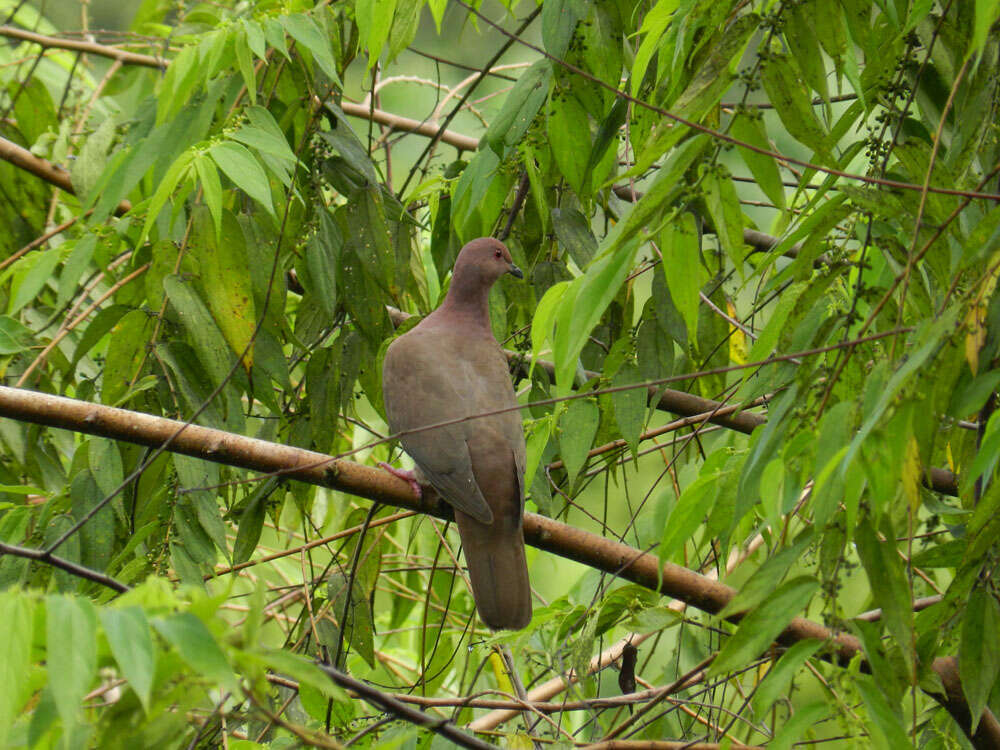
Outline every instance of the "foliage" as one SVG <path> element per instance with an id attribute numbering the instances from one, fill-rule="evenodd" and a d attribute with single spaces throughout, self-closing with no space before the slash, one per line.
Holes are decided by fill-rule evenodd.
<path id="1" fill-rule="evenodd" d="M 578 669 L 613 641 L 645 638 L 635 676 L 665 686 L 715 653 L 715 665 L 682 695 L 698 704 L 662 703 L 633 725 L 619 709 L 595 709 L 527 727 L 537 737 L 597 741 L 617 727 L 633 738 L 790 743 L 839 736 L 846 747 L 965 747 L 962 730 L 928 695 L 941 690 L 932 660 L 956 655 L 971 714 L 1000 710 L 997 564 L 1000 347 L 1000 164 L 997 3 L 920 0 L 594 0 L 475 8 L 433 0 L 181 4 L 144 0 L 122 39 L 99 36 L 90 53 L 8 37 L 0 51 L 0 137 L 68 169 L 73 194 L 41 181 L 23 164 L 0 161 L 0 356 L 5 382 L 298 446 L 372 463 L 396 458 L 385 432 L 379 365 L 402 311 L 424 315 L 441 300 L 459 247 L 476 236 L 502 234 L 528 282 L 504 278 L 490 300 L 496 336 L 532 362 L 517 371 L 528 446 L 528 507 L 702 571 L 716 570 L 741 592 L 727 613 L 747 613 L 742 626 L 692 611 L 683 620 L 655 593 L 540 552 L 531 555 L 532 580 L 543 599 L 526 631 L 503 634 L 527 685 Z M 429 516 L 382 522 L 393 511 L 338 493 L 128 444 L 0 420 L 0 542 L 53 552 L 134 588 L 121 596 L 85 577 L 13 554 L 0 556 L 0 740 L 17 747 L 182 747 L 228 739 L 230 748 L 445 743 L 409 722 L 378 724 L 371 710 L 328 680 L 311 660 L 334 664 L 388 692 L 461 697 L 512 686 L 501 670 L 483 670 L 492 636 L 476 623 L 453 532 Z M 797 614 L 856 636 L 864 655 L 833 666 L 815 640 L 780 649 L 771 643 Z M 744 404 L 744 413 L 677 422 L 654 405 L 678 403 L 673 388 L 713 402 L 706 410 Z M 7 27 L 57 34 L 35 4 L 0 0 Z M 614 679 L 601 672 L 576 684 L 571 699 L 618 694 Z M 449 66 L 454 57 L 481 69 L 507 49 L 506 63 L 487 77 Z M 439 715 L 466 724 L 475 710 L 460 706 Z M 724 562 L 750 547 L 750 556 L 729 575 Z M 506 724 L 510 743 L 525 742 L 525 729 Z"/>

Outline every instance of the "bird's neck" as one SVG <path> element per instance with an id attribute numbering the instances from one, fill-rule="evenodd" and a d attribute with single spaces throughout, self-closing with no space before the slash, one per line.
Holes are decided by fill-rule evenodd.
<path id="1" fill-rule="evenodd" d="M 436 312 L 441 315 L 445 315 L 451 318 L 460 318 L 465 326 L 491 333 L 491 326 L 489 314 L 489 286 L 463 283 L 457 284 L 454 278 L 445 299 Z"/>

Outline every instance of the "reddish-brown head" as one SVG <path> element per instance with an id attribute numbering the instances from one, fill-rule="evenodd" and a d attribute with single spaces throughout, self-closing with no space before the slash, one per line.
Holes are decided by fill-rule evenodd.
<path id="1" fill-rule="evenodd" d="M 513 262 L 508 248 L 501 242 L 492 238 L 480 238 L 471 241 L 462 248 L 456 261 L 453 274 L 452 285 L 459 284 L 471 287 L 489 287 L 504 274 L 509 273 L 518 278 L 523 278 L 523 273 Z"/>

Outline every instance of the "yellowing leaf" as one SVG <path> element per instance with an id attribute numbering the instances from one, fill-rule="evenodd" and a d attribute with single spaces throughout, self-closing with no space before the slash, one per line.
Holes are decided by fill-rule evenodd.
<path id="1" fill-rule="evenodd" d="M 737 364 L 745 364 L 749 361 L 748 356 L 748 348 L 746 335 L 742 329 L 730 323 L 729 326 L 731 334 L 729 340 L 730 357 L 731 361 Z M 727 313 L 733 320 L 737 319 L 737 311 L 732 301 L 727 298 L 726 302 L 727 308 Z"/>
<path id="2" fill-rule="evenodd" d="M 508 675 L 502 658 L 498 652 L 494 650 L 490 654 L 488 659 L 499 689 L 507 693 L 516 694 L 514 688 Z"/>
<path id="3" fill-rule="evenodd" d="M 986 305 L 981 302 L 977 302 L 972 304 L 966 316 L 965 322 L 967 327 L 965 342 L 965 355 L 971 371 L 975 375 L 978 371 L 979 352 L 985 342 L 987 333 L 985 324 L 987 311 Z"/>
<path id="4" fill-rule="evenodd" d="M 998 254 L 994 254 L 991 260 L 991 266 L 993 270 L 981 284 L 965 318 L 967 329 L 965 344 L 966 358 L 973 374 L 977 374 L 979 353 L 985 343 L 987 335 L 986 318 L 990 299 L 996 287 L 1000 270 L 996 262 Z"/>

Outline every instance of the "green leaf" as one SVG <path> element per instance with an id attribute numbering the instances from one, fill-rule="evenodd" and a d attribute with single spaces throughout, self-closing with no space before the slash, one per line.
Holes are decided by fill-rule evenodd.
<path id="1" fill-rule="evenodd" d="M 648 230 L 651 225 L 655 226 L 654 218 L 678 199 L 686 186 L 684 175 L 710 142 L 706 136 L 700 134 L 693 137 L 675 154 L 671 154 L 665 162 L 665 166 L 659 170 L 653 183 L 620 222 L 613 229 L 605 240 L 605 245 L 612 241 L 616 244 L 623 243 L 642 230 Z M 655 159 L 664 152 L 659 151 Z M 679 130 L 675 127 L 671 132 Z"/>
<path id="2" fill-rule="evenodd" d="M 205 154 L 201 154 L 194 161 L 194 166 L 199 178 L 202 188 L 204 201 L 209 210 L 214 221 L 215 233 L 218 239 L 222 239 L 222 190 L 221 183 L 215 163 Z"/>
<path id="3" fill-rule="evenodd" d="M 54 271 L 60 260 L 60 250 L 57 246 L 48 250 L 35 252 L 17 261 L 8 271 L 12 277 L 10 295 L 8 302 L 7 313 L 13 315 L 20 311 L 24 306 L 36 298 L 43 288 L 51 281 Z"/>
<path id="4" fill-rule="evenodd" d="M 199 263 L 202 290 L 216 324 L 232 350 L 238 356 L 243 356 L 244 367 L 248 369 L 253 365 L 253 353 L 250 347 L 257 327 L 257 318 L 248 256 L 242 229 L 233 214 L 227 211 L 222 216 L 222 234 L 218 235 L 210 228 L 208 212 L 199 207 L 194 210 L 191 248 Z"/>
<path id="5" fill-rule="evenodd" d="M 589 14 L 590 0 L 551 0 L 542 5 L 542 38 L 545 49 L 548 54 L 558 59 L 563 58 L 568 50 L 578 22 Z"/>
<path id="6" fill-rule="evenodd" d="M 257 97 L 257 83 L 252 54 L 249 45 L 248 35 L 245 28 L 236 28 L 233 34 L 234 49 L 238 67 L 244 82 L 251 103 L 256 105 Z"/>
<path id="7" fill-rule="evenodd" d="M 622 436 L 626 440 L 633 455 L 637 457 L 639 440 L 646 414 L 647 392 L 647 387 L 636 387 L 611 394 L 615 419 Z M 637 366 L 631 362 L 626 362 L 612 378 L 612 386 L 616 387 L 641 383 L 642 379 Z"/>
<path id="8" fill-rule="evenodd" d="M 311 17 L 301 14 L 294 14 L 281 17 L 280 22 L 291 37 L 311 53 L 321 69 L 334 83 L 341 84 L 336 69 L 336 64 L 328 37 Z M 374 0 L 374 4 L 379 7 L 378 13 L 387 13 L 389 19 L 385 21 L 385 34 L 388 30 L 388 22 L 391 21 L 395 0 Z M 380 28 L 381 39 L 368 49 L 376 49 L 374 59 L 376 60 L 386 37 Z M 358 14 L 363 4 L 359 3 Z M 374 39 L 369 38 L 369 44 Z"/>
<path id="9" fill-rule="evenodd" d="M 25 679 L 30 670 L 33 633 L 33 621 L 34 599 L 19 590 L 0 592 L 0 744 L 7 745 L 6 739 L 31 691 L 29 680 Z"/>
<path id="10" fill-rule="evenodd" d="M 716 675 L 742 667 L 761 654 L 776 638 L 794 617 L 804 609 L 819 587 L 819 582 L 809 576 L 802 576 L 788 581 L 741 620 L 738 630 L 730 637 L 709 669 L 710 674 Z"/>
<path id="11" fill-rule="evenodd" d="M 207 307 L 191 286 L 178 276 L 172 275 L 164 278 L 164 289 L 171 304 L 176 311 L 202 365 L 211 378 L 210 383 L 213 387 L 223 382 L 228 375 L 233 358 L 230 349 Z"/>
<path id="12" fill-rule="evenodd" d="M 100 609 L 100 618 L 112 652 L 128 684 L 138 697 L 144 709 L 148 713 L 150 705 L 150 696 L 155 670 L 155 655 L 148 621 L 143 610 L 136 605 L 120 609 L 108 607 Z"/>
<path id="13" fill-rule="evenodd" d="M 101 176 L 107 161 L 108 152 L 115 134 L 116 120 L 115 116 L 107 116 L 84 142 L 72 166 L 71 173 L 71 180 L 76 193 L 82 200 L 86 200 Z"/>
<path id="14" fill-rule="evenodd" d="M 553 422 L 552 415 L 548 414 L 540 419 L 534 420 L 527 424 L 528 434 L 526 441 L 526 464 L 525 477 L 526 481 L 529 485 L 536 474 L 551 435 Z"/>
<path id="15" fill-rule="evenodd" d="M 587 460 L 587 453 L 591 448 L 600 420 L 600 411 L 596 403 L 590 399 L 575 399 L 567 403 L 567 408 L 559 417 L 558 438 L 560 453 L 568 475 L 568 483 L 571 487 Z"/>
<path id="16" fill-rule="evenodd" d="M 266 665 L 273 671 L 288 675 L 299 683 L 300 687 L 304 685 L 320 693 L 323 697 L 348 706 L 348 710 L 353 714 L 353 702 L 346 692 L 341 688 L 315 664 L 298 654 L 278 649 L 264 649 L 243 655 Z"/>
<path id="17" fill-rule="evenodd" d="M 352 129 L 346 116 L 341 109 L 331 102 L 326 102 L 327 111 L 332 112 L 336 118 L 336 127 L 331 130 L 322 132 L 321 137 L 331 145 L 343 158 L 348 165 L 362 176 L 372 185 L 378 184 L 379 180 L 373 163 L 366 149 Z"/>
<path id="18" fill-rule="evenodd" d="M 874 730 L 870 734 L 871 738 L 876 741 L 878 747 L 888 750 L 897 750 L 913 747 L 900 717 L 877 686 L 870 675 L 861 674 L 854 676 L 854 684 L 863 701 L 870 720 L 867 724 Z"/>
<path id="19" fill-rule="evenodd" d="M 591 148 L 589 121 L 587 114 L 575 96 L 567 93 L 558 97 L 553 96 L 550 100 L 547 122 L 547 131 L 552 152 L 560 171 L 573 190 L 580 196 L 585 196 L 587 188 L 585 181 L 587 164 L 585 155 L 589 155 Z"/>
<path id="20" fill-rule="evenodd" d="M 693 75 L 689 84 L 673 104 L 671 109 L 686 119 L 699 122 L 719 101 L 724 92 L 729 89 L 735 76 L 735 66 L 739 61 L 752 34 L 759 29 L 761 19 L 757 14 L 751 13 L 739 17 L 727 26 L 722 36 L 713 43 L 697 72 Z"/>
<path id="21" fill-rule="evenodd" d="M 5 315 L 0 315 L 0 355 L 16 354 L 27 349 L 30 345 L 32 337 L 32 332 L 15 319 Z"/>
<path id="22" fill-rule="evenodd" d="M 559 241 L 568 251 L 574 263 L 582 269 L 591 261 L 597 250 L 598 244 L 590 228 L 587 218 L 579 211 L 573 208 L 566 209 L 552 208 L 551 213 L 553 225 Z"/>
<path id="23" fill-rule="evenodd" d="M 743 225 L 744 221 L 738 198 L 729 171 L 720 165 L 706 169 L 702 183 L 705 191 L 705 202 L 714 225 L 719 244 L 737 268 L 741 268 L 744 260 L 743 245 Z"/>
<path id="24" fill-rule="evenodd" d="M 173 465 L 177 473 L 178 487 L 186 491 L 178 504 L 182 509 L 190 503 L 200 528 L 221 552 L 228 557 L 228 549 L 226 539 L 227 529 L 222 519 L 216 495 L 215 486 L 221 483 L 219 465 L 176 453 L 171 456 Z M 214 559 L 214 555 L 209 554 L 205 556 Z"/>
<path id="25" fill-rule="evenodd" d="M 232 134 L 232 139 L 240 142 L 263 153 L 269 154 L 291 165 L 296 164 L 296 156 L 289 146 L 280 128 L 268 110 L 259 106 L 252 106 L 245 111 L 251 124 L 242 127 Z"/>
<path id="26" fill-rule="evenodd" d="M 548 95 L 549 85 L 552 75 L 551 63 L 546 59 L 539 59 L 523 73 L 505 99 L 503 106 L 497 116 L 492 119 L 484 137 L 485 142 L 502 158 L 508 150 L 518 146 Z"/>
<path id="27" fill-rule="evenodd" d="M 363 46 L 368 52 L 368 60 L 367 71 L 371 69 L 378 61 L 383 51 L 389 32 L 397 0 L 359 0 L 355 6 L 355 16 L 360 39 Z"/>
<path id="28" fill-rule="evenodd" d="M 47 597 L 46 636 L 47 651 L 46 656 L 49 673 L 49 686 L 52 691 L 59 714 L 67 731 L 77 723 L 77 718 L 82 714 L 82 701 L 96 675 L 97 661 L 96 632 L 96 611 L 89 600 L 70 596 L 60 595 Z"/>
<path id="29" fill-rule="evenodd" d="M 660 233 L 660 248 L 662 256 L 661 268 L 675 306 L 684 319 L 688 334 L 688 341 L 697 341 L 700 300 L 700 291 L 709 279 L 709 274 L 702 263 L 700 249 L 700 238 L 695 217 L 690 212 L 685 212 L 672 221 L 666 223 Z"/>
<path id="30" fill-rule="evenodd" d="M 47 495 L 48 493 L 41 488 L 29 485 L 0 485 L 0 493 L 4 493 L 22 495 Z"/>
<path id="31" fill-rule="evenodd" d="M 411 45 L 419 27 L 422 8 L 425 4 L 424 0 L 397 0 L 392 23 L 389 34 L 387 62 L 392 63 L 401 52 Z"/>
<path id="32" fill-rule="evenodd" d="M 296 264 L 300 282 L 314 300 L 318 301 L 326 315 L 332 319 L 336 312 L 338 304 L 338 280 L 341 254 L 343 250 L 344 241 L 335 221 L 331 218 L 328 212 L 322 211 L 319 217 L 319 226 L 317 231 L 310 239 L 304 248 L 304 263 Z"/>
<path id="33" fill-rule="evenodd" d="M 277 481 L 274 477 L 260 483 L 248 500 L 240 518 L 233 554 L 233 563 L 237 565 L 249 560 L 256 549 L 266 517 L 267 501 L 277 486 Z"/>
<path id="34" fill-rule="evenodd" d="M 155 618 L 152 623 L 155 628 L 171 645 L 175 647 L 183 660 L 199 675 L 214 683 L 222 686 L 231 692 L 238 693 L 239 687 L 236 677 L 222 650 L 212 634 L 199 618 L 189 612 L 183 612 L 168 616 Z"/>
<path id="35" fill-rule="evenodd" d="M 593 3 L 591 12 L 580 30 L 582 53 L 587 66 L 601 81 L 616 88 L 620 85 L 623 65 L 623 47 L 622 40 L 624 31 L 619 9 L 615 4 L 603 2 Z M 626 103 L 621 97 L 616 97 L 616 102 Z"/>
<path id="36" fill-rule="evenodd" d="M 188 176 L 194 156 L 192 152 L 186 150 L 175 160 L 164 176 L 148 204 L 146 218 L 142 231 L 136 245 L 141 246 L 145 241 L 151 228 L 157 219 L 165 204 L 179 184 Z"/>
<path id="37" fill-rule="evenodd" d="M 738 153 L 751 172 L 755 181 L 774 205 L 781 209 L 786 207 L 784 188 L 778 166 L 773 157 L 744 148 L 737 148 Z M 730 129 L 731 135 L 739 140 L 769 151 L 774 150 L 767 139 L 762 120 L 742 113 L 733 120 Z"/>
<path id="38" fill-rule="evenodd" d="M 274 216 L 270 185 L 266 173 L 260 164 L 244 146 L 231 141 L 215 144 L 208 152 L 217 165 L 230 179 L 238 187 L 263 206 L 268 213 Z"/>
<path id="39" fill-rule="evenodd" d="M 104 322 L 111 324 L 102 382 L 101 395 L 102 402 L 106 404 L 116 404 L 127 393 L 131 383 L 138 373 L 140 362 L 144 357 L 145 349 L 153 329 L 153 320 L 144 310 L 132 310 L 122 315 L 126 306 L 113 306 L 116 310 L 106 309 L 111 313 L 105 321 L 101 320 L 103 310 L 89 326 L 77 348 L 78 355 L 87 341 L 90 329 Z M 95 330 L 102 337 L 109 330 L 102 325 Z M 75 353 L 74 365 L 79 358 Z"/>
<path id="40" fill-rule="evenodd" d="M 679 4 L 679 0 L 658 0 L 656 4 L 645 16 L 639 31 L 643 38 L 636 53 L 632 66 L 630 95 L 636 97 L 642 84 L 648 66 L 673 15 Z"/>
<path id="41" fill-rule="evenodd" d="M 547 290 L 535 308 L 531 329 L 532 357 L 529 377 L 533 373 L 535 365 L 539 360 L 546 343 L 550 340 L 555 316 L 558 311 L 564 295 L 571 289 L 575 290 L 570 282 L 563 281 L 555 284 Z"/>
<path id="42" fill-rule="evenodd" d="M 886 385 L 879 389 L 877 403 L 871 408 L 866 410 L 866 419 L 851 442 L 843 462 L 844 470 L 849 469 L 859 449 L 894 399 L 902 386 L 917 373 L 931 355 L 939 346 L 941 340 L 953 324 L 955 312 L 952 308 L 930 322 L 921 325 L 911 336 L 913 345 L 905 361 L 893 374 Z"/>
<path id="43" fill-rule="evenodd" d="M 760 361 L 770 356 L 776 349 L 779 339 L 790 319 L 791 315 L 800 296 L 809 288 L 809 284 L 805 282 L 796 282 L 782 292 L 767 324 L 754 343 L 748 356 L 749 362 Z"/>
<path id="44" fill-rule="evenodd" d="M 970 41 L 969 54 L 981 53 L 991 28 L 1000 16 L 1000 0 L 975 0 L 975 14 L 973 34 Z"/>
<path id="45" fill-rule="evenodd" d="M 770 102 L 774 107 L 787 131 L 794 138 L 815 151 L 825 160 L 829 160 L 829 145 L 826 131 L 816 117 L 810 99 L 801 83 L 801 77 L 788 56 L 772 52 L 763 66 L 761 73 L 761 80 Z"/>
<path id="46" fill-rule="evenodd" d="M 115 329 L 115 333 L 121 332 L 116 326 L 122 318 L 128 315 L 130 311 L 127 305 L 112 305 L 99 311 L 83 331 L 75 349 L 71 363 L 75 367 L 105 336 L 110 330 Z M 146 320 L 148 316 L 141 314 L 141 319 Z M 132 313 L 140 313 L 140 311 L 133 310 Z"/>
<path id="47" fill-rule="evenodd" d="M 868 578 L 874 600 L 882 609 L 882 620 L 912 669 L 914 660 L 912 603 L 905 573 L 895 548 L 894 536 L 885 542 L 879 540 L 869 518 L 863 518 L 855 533 L 855 540 L 859 556 Z"/>
<path id="48" fill-rule="evenodd" d="M 781 550 L 766 560 L 751 576 L 732 600 L 718 613 L 721 618 L 743 610 L 748 610 L 757 606 L 774 591 L 791 568 L 812 541 L 812 534 L 803 534 L 794 544 Z"/>
<path id="49" fill-rule="evenodd" d="M 59 280 L 58 293 L 55 308 L 61 310 L 69 300 L 90 263 L 97 245 L 97 234 L 88 233 L 73 243 L 73 248 L 65 262 Z"/>
<path id="50" fill-rule="evenodd" d="M 263 30 L 259 23 L 250 20 L 244 19 L 242 25 L 246 32 L 248 45 L 250 49 L 257 58 L 262 60 L 266 58 L 266 42 Z"/>
<path id="51" fill-rule="evenodd" d="M 332 655 L 337 654 L 338 643 L 342 637 L 346 640 L 340 647 L 341 661 L 335 666 L 343 668 L 349 645 L 373 668 L 375 663 L 374 648 L 374 620 L 369 595 L 366 590 L 365 571 L 366 566 L 363 562 L 359 567 L 351 587 L 348 604 L 348 585 L 349 575 L 345 572 L 336 571 L 329 576 L 327 589 L 331 615 L 338 621 L 346 614 L 342 636 L 339 629 L 335 627 L 327 631 L 321 629 L 320 633 L 324 644 Z"/>
<path id="52" fill-rule="evenodd" d="M 974 589 L 968 600 L 963 620 L 959 650 L 959 670 L 962 688 L 968 702 L 972 720 L 971 733 L 975 732 L 994 685 L 1000 673 L 1000 644 L 996 635 L 1000 632 L 1000 609 L 995 598 L 981 586 Z"/>
<path id="53" fill-rule="evenodd" d="M 87 454 L 89 466 L 98 489 L 102 495 L 107 495 L 116 490 L 122 482 L 124 475 L 122 460 L 118 447 L 114 441 L 102 438 L 93 438 L 89 441 Z"/>
<path id="54" fill-rule="evenodd" d="M 657 551 L 661 561 L 667 561 L 674 557 L 692 537 L 712 508 L 718 488 L 719 477 L 714 474 L 699 477 L 682 492 L 664 524 L 661 540 Z"/>
<path id="55" fill-rule="evenodd" d="M 963 493 L 971 490 L 977 480 L 985 474 L 992 474 L 1000 457 L 1000 412 L 996 412 L 989 419 L 978 450 L 969 468 L 963 472 L 961 479 L 961 487 Z"/>
<path id="56" fill-rule="evenodd" d="M 207 85 L 219 71 L 223 55 L 230 43 L 240 44 L 239 37 L 246 37 L 243 31 L 239 26 L 235 26 L 230 29 L 217 29 L 208 33 L 202 37 L 199 46 L 201 57 L 200 66 L 203 85 Z M 237 51 L 237 57 L 241 54 Z"/>
<path id="57" fill-rule="evenodd" d="M 777 700 L 788 692 L 792 680 L 808 659 L 823 645 L 822 641 L 809 639 L 800 641 L 789 648 L 769 670 L 764 679 L 758 686 L 751 700 L 751 705 L 755 714 L 762 717 L 774 704 Z"/>
<path id="58" fill-rule="evenodd" d="M 490 149 L 481 149 L 472 159 L 462 172 L 454 189 L 451 202 L 451 212 L 453 224 L 462 242 L 488 234 L 507 196 L 507 177 L 500 173 L 500 158 Z"/>
<path id="59" fill-rule="evenodd" d="M 605 253 L 592 263 L 585 274 L 573 282 L 574 292 L 565 294 L 560 303 L 554 345 L 556 363 L 556 379 L 560 395 L 568 393 L 573 383 L 579 355 L 591 332 L 600 320 L 608 306 L 617 294 L 632 265 L 638 243 L 632 242 L 612 253 Z"/>
<path id="60" fill-rule="evenodd" d="M 789 750 L 801 740 L 807 740 L 807 732 L 813 728 L 816 724 L 829 715 L 831 708 L 827 703 L 819 702 L 810 704 L 804 707 L 796 707 L 790 718 L 776 731 L 774 736 L 767 745 L 768 750 Z"/>

